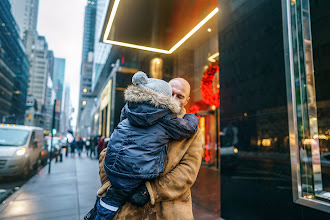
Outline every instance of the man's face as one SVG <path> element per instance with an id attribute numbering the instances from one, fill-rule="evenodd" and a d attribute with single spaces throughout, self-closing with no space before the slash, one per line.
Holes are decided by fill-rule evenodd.
<path id="1" fill-rule="evenodd" d="M 179 103 L 181 110 L 186 106 L 189 101 L 190 97 L 190 86 L 188 82 L 183 79 L 174 79 L 169 82 L 172 88 L 172 97 Z"/>

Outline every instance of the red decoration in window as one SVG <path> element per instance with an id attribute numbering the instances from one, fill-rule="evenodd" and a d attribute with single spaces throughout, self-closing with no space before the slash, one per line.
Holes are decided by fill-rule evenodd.
<path id="1" fill-rule="evenodd" d="M 193 105 L 190 109 L 190 113 L 194 114 L 199 113 L 200 109 L 199 106 L 195 105 Z"/>
<path id="2" fill-rule="evenodd" d="M 220 103 L 219 92 L 219 81 L 215 79 L 215 75 L 219 70 L 218 61 L 217 61 L 213 63 L 210 63 L 208 67 L 203 76 L 201 83 L 201 94 L 204 102 L 209 105 L 219 107 Z"/>

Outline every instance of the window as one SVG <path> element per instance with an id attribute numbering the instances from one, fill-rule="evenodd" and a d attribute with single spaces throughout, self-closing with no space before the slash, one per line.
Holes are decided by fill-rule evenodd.
<path id="1" fill-rule="evenodd" d="M 307 0 L 283 0 L 283 17 L 287 24 L 284 28 L 284 37 L 287 90 L 289 122 L 291 166 L 293 193 L 293 198 L 296 203 L 328 212 L 330 212 L 330 177 L 329 173 L 330 141 L 330 111 L 328 107 L 330 104 L 330 97 L 328 89 L 328 81 L 322 80 L 323 72 L 319 70 L 330 66 L 325 62 L 319 62 L 327 54 L 317 53 L 313 54 L 313 43 L 317 49 L 320 43 L 318 40 L 313 41 L 313 37 L 317 38 L 324 37 L 325 32 L 321 31 L 330 23 L 319 23 L 311 28 L 311 23 L 313 20 L 311 6 L 316 2 Z"/>

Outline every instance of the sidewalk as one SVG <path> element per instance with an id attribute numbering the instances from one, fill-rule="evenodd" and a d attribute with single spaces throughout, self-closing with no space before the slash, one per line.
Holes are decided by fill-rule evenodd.
<path id="1" fill-rule="evenodd" d="M 58 219 L 65 220 L 69 219 L 76 220 L 83 219 L 84 215 L 94 206 L 96 191 L 100 188 L 100 183 L 98 173 L 98 160 L 87 158 L 84 152 L 80 159 L 77 154 L 75 158 L 67 157 L 63 157 L 63 162 L 52 163 L 51 170 L 51 174 L 48 174 L 48 166 L 46 166 L 33 177 L 17 191 L 0 205 L 0 219 L 27 219 L 31 220 Z M 194 203 L 193 208 L 194 215 L 196 220 L 211 220 L 220 218 L 209 210 L 205 209 L 205 204 L 214 204 L 214 199 L 209 201 L 209 196 L 205 192 L 205 185 L 199 193 L 198 187 L 203 186 L 203 179 L 210 174 L 208 170 L 201 169 L 201 177 L 194 188 L 193 192 L 196 192 L 196 197 L 193 196 Z"/>
<path id="2" fill-rule="evenodd" d="M 83 219 L 83 216 L 94 206 L 96 192 L 100 186 L 98 174 L 98 165 L 97 160 L 92 160 L 84 155 L 82 158 L 77 158 L 64 157 L 62 163 L 52 163 L 51 170 L 51 174 L 48 174 L 48 166 L 46 166 L 33 177 L 24 185 L 4 202 L 0 207 L 0 219 L 28 219 L 32 220 L 51 219 L 72 219 L 74 220 Z"/>

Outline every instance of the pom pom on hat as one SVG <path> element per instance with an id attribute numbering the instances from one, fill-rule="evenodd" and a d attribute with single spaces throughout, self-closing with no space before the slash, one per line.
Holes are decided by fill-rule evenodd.
<path id="1" fill-rule="evenodd" d="M 144 72 L 140 71 L 139 71 L 133 75 L 132 79 L 132 83 L 136 85 L 147 84 L 148 82 L 148 77 Z"/>

